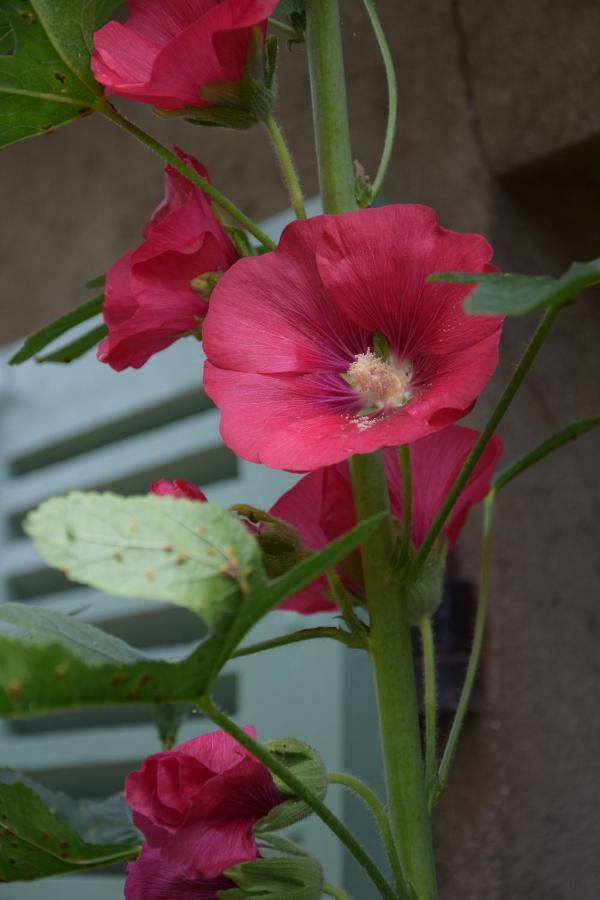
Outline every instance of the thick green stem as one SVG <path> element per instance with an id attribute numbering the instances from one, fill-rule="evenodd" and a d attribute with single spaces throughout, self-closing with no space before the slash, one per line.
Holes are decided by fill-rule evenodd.
<path id="1" fill-rule="evenodd" d="M 436 755 L 437 741 L 437 700 L 436 677 L 435 648 L 432 624 L 430 618 L 425 618 L 420 623 L 423 657 L 424 699 L 426 734 L 425 774 L 427 788 L 433 783 L 436 775 L 437 761 Z"/>
<path id="2" fill-rule="evenodd" d="M 372 880 L 385 900 L 394 900 L 395 894 L 380 871 L 353 835 L 329 808 L 296 776 L 264 747 L 250 736 L 214 704 L 208 696 L 202 696 L 195 702 L 199 709 L 218 726 L 233 737 L 285 784 L 293 791 L 296 796 L 305 801 L 348 849 Z"/>
<path id="3" fill-rule="evenodd" d="M 436 516 L 426 537 L 413 558 L 411 572 L 413 579 L 418 574 L 441 532 L 455 504 L 497 427 L 505 414 L 537 355 L 562 307 L 558 306 L 547 310 L 532 337 L 514 373 L 471 452 L 460 470 L 444 503 Z"/>
<path id="4" fill-rule="evenodd" d="M 394 841 L 393 835 L 386 811 L 376 794 L 360 779 L 347 773 L 329 772 L 328 777 L 329 783 L 343 786 L 357 794 L 369 807 L 374 815 L 389 862 L 398 888 L 403 890 L 406 896 L 410 896 L 406 877 Z"/>
<path id="5" fill-rule="evenodd" d="M 319 627 L 321 628 L 306 629 L 244 647 L 231 654 L 231 659 L 243 657 L 295 643 L 324 638 L 332 639 L 353 647 L 358 646 L 353 636 L 335 627 Z"/>
<path id="6" fill-rule="evenodd" d="M 436 782 L 431 786 L 430 799 L 430 806 L 434 806 L 446 785 L 450 766 L 462 728 L 472 693 L 482 648 L 488 602 L 492 552 L 493 516 L 495 493 L 492 489 L 486 500 L 484 506 L 484 531 L 481 580 L 473 641 L 464 683 L 453 722 L 440 765 Z"/>
<path id="7" fill-rule="evenodd" d="M 338 0 L 306 0 L 307 28 L 307 41 L 310 71 L 312 101 L 320 180 L 324 211 L 328 213 L 340 213 L 355 208 L 355 190 L 348 118 L 339 8 Z"/>
<path id="8" fill-rule="evenodd" d="M 272 115 L 269 115 L 264 124 L 272 140 L 273 146 L 279 162 L 284 180 L 288 189 L 293 208 L 297 218 L 305 220 L 306 216 L 303 193 L 294 163 L 281 130 Z"/>
<path id="9" fill-rule="evenodd" d="M 263 245 L 267 250 L 274 250 L 277 246 L 256 224 L 206 179 L 184 162 L 177 155 L 123 116 L 110 104 L 103 97 L 96 106 L 98 112 L 127 132 L 156 154 L 199 188 Z"/>
<path id="10" fill-rule="evenodd" d="M 380 49 L 385 70 L 388 89 L 388 116 L 384 146 L 378 170 L 372 185 L 372 193 L 373 199 L 377 196 L 383 186 L 391 158 L 396 132 L 398 104 L 397 81 L 393 59 L 386 36 L 374 4 L 374 0 L 363 0 L 366 9 L 368 14 Z"/>
<path id="11" fill-rule="evenodd" d="M 393 832 L 400 851 L 405 872 L 420 900 L 434 900 L 437 894 L 431 835 L 431 826 L 425 786 L 415 679 L 407 604 L 403 594 L 401 581 L 393 566 L 395 538 L 390 517 L 362 545 L 363 571 L 371 623 L 369 650 L 374 671 L 390 813 Z M 369 517 L 375 511 L 389 510 L 389 499 L 382 452 L 356 456 L 350 461 L 356 513 L 359 520 Z"/>

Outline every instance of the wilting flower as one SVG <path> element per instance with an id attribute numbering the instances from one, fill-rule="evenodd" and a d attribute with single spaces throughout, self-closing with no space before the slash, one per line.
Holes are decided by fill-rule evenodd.
<path id="1" fill-rule="evenodd" d="M 243 259 L 221 279 L 213 294 L 202 334 L 207 359 L 204 376 L 205 390 L 221 409 L 223 439 L 240 457 L 278 468 L 304 472 L 379 448 L 411 442 L 443 428 L 468 413 L 495 368 L 502 320 L 497 317 L 466 315 L 461 306 L 472 285 L 427 283 L 427 275 L 436 271 L 490 271 L 491 248 L 481 236 L 460 234 L 439 227 L 434 211 L 418 205 L 397 205 L 295 222 L 284 231 L 278 250 L 259 257 Z"/>
<path id="2" fill-rule="evenodd" d="M 134 823 L 143 833 L 150 848 L 159 852 L 163 865 L 177 871 L 185 879 L 217 879 L 228 867 L 257 858 L 257 849 L 252 830 L 255 823 L 280 803 L 280 796 L 268 769 L 225 732 L 216 732 L 190 740 L 170 750 L 148 757 L 139 771 L 131 773 L 126 780 L 126 798 L 133 810 Z M 254 728 L 248 727 L 246 731 L 255 737 Z"/>
<path id="3" fill-rule="evenodd" d="M 127 866 L 127 878 L 125 886 L 125 900 L 217 900 L 218 892 L 236 887 L 233 881 L 223 876 L 207 879 L 199 877 L 188 878 L 177 869 L 166 865 L 162 859 L 160 852 L 145 845 L 139 858 Z"/>
<path id="4" fill-rule="evenodd" d="M 269 513 L 295 527 L 304 545 L 315 552 L 353 527 L 356 523 L 348 463 L 344 462 L 309 473 L 276 502 Z M 479 432 L 460 426 L 452 426 L 416 442 L 411 446 L 412 492 L 411 542 L 416 548 L 422 544 L 433 520 L 441 507 L 459 471 L 479 436 Z M 502 453 L 502 441 L 495 435 L 486 448 L 458 501 L 444 529 L 441 540 L 447 542 L 449 549 L 454 546 L 464 525 L 470 508 L 482 500 L 489 491 L 491 478 Z M 329 596 L 325 579 L 321 578 L 285 602 L 281 607 L 306 614 L 334 609 L 335 605 Z M 392 512 L 396 519 L 403 520 L 403 482 L 396 448 L 387 448 L 384 453 Z M 349 574 L 354 591 L 362 592 L 360 570 L 355 564 Z"/>
<path id="5" fill-rule="evenodd" d="M 203 502 L 207 501 L 206 495 L 195 485 L 188 481 L 181 479 L 177 479 L 171 482 L 165 479 L 161 479 L 152 483 L 151 488 L 153 494 L 159 496 L 168 496 L 178 498 L 194 499 Z"/>
<path id="6" fill-rule="evenodd" d="M 104 318 L 109 331 L 108 337 L 99 345 L 98 358 L 118 371 L 128 367 L 140 368 L 154 353 L 163 350 L 184 334 L 197 333 L 209 305 L 190 284 L 193 280 L 204 274 L 227 270 L 237 259 L 238 254 L 224 229 L 214 215 L 207 195 L 168 165 L 165 169 L 166 179 L 166 195 L 144 230 L 144 241 L 136 250 L 127 253 L 114 264 L 107 274 L 104 309 Z M 207 173 L 200 162 L 178 150 L 179 156 L 206 178 Z"/>
<path id="7" fill-rule="evenodd" d="M 202 97 L 202 90 L 210 85 L 239 82 L 245 69 L 252 29 L 257 27 L 264 35 L 267 20 L 278 4 L 278 0 L 187 0 L 180 2 L 161 0 L 129 0 L 130 13 L 125 25 L 112 20 L 94 34 L 95 51 L 92 57 L 92 68 L 95 78 L 106 87 L 107 93 L 150 104 L 163 109 L 180 109 L 186 107 L 207 107 L 208 101 Z"/>

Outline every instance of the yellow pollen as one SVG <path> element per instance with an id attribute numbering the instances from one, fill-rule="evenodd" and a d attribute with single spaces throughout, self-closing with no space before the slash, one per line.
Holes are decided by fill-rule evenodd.
<path id="1" fill-rule="evenodd" d="M 350 385 L 362 396 L 366 410 L 370 408 L 403 407 L 415 396 L 410 387 L 413 370 L 411 363 L 403 363 L 398 365 L 383 360 L 370 349 L 365 353 L 357 354 L 354 361 L 347 371 L 345 378 Z"/>

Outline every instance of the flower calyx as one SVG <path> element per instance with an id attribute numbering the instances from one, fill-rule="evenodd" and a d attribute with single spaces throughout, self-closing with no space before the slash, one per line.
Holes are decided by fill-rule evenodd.
<path id="1" fill-rule="evenodd" d="M 324 884 L 323 872 L 319 861 L 290 841 L 271 835 L 265 835 L 259 846 L 259 858 L 253 861 L 242 863 L 225 871 L 224 875 L 236 884 L 236 888 L 219 891 L 217 897 L 221 900 L 242 900 L 259 897 L 277 900 L 284 896 L 293 900 L 321 900 Z"/>
<path id="2" fill-rule="evenodd" d="M 223 275 L 224 271 L 215 271 L 213 272 L 207 272 L 194 278 L 190 283 L 190 285 L 195 292 L 199 294 L 199 296 L 206 300 L 209 300 L 214 289 Z"/>
<path id="3" fill-rule="evenodd" d="M 200 98 L 208 105 L 167 111 L 155 108 L 157 114 L 164 117 L 183 116 L 190 124 L 233 128 L 235 130 L 245 130 L 258 123 L 265 121 L 270 114 L 275 100 L 276 89 L 275 78 L 277 55 L 277 40 L 273 37 L 264 38 L 260 28 L 256 27 L 251 30 L 245 68 L 240 80 L 231 82 L 216 82 L 200 87 Z"/>
<path id="4" fill-rule="evenodd" d="M 409 621 L 411 625 L 417 625 L 425 618 L 431 618 L 437 610 L 443 600 L 443 583 L 447 553 L 447 547 L 445 546 L 440 550 L 430 555 L 424 566 L 415 579 L 407 583 L 406 588 Z"/>
<path id="5" fill-rule="evenodd" d="M 238 504 L 230 507 L 231 511 L 247 521 L 250 525 L 255 527 L 257 540 L 262 552 L 262 560 L 266 571 L 269 577 L 275 578 L 283 574 L 310 556 L 311 552 L 303 545 L 295 528 L 282 520 L 274 517 L 262 510 L 248 505 Z"/>
<path id="6" fill-rule="evenodd" d="M 302 782 L 305 787 L 322 800 L 326 795 L 328 784 L 327 771 L 323 762 L 316 750 L 306 743 L 296 738 L 281 738 L 263 744 L 275 758 L 284 765 Z M 274 781 L 282 801 L 265 816 L 256 823 L 253 830 L 257 835 L 286 828 L 312 814 L 313 810 L 280 779 L 274 775 Z"/>

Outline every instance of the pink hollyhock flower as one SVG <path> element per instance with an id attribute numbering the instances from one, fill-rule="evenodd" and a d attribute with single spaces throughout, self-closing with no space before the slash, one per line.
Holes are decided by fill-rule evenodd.
<path id="1" fill-rule="evenodd" d="M 209 105 L 202 98 L 201 88 L 215 83 L 240 81 L 246 64 L 251 30 L 257 26 L 265 33 L 267 20 L 278 5 L 277 0 L 137 0 L 129 0 L 130 15 L 125 25 L 112 20 L 94 34 L 95 51 L 92 57 L 92 68 L 95 78 L 106 87 L 107 93 L 150 104 L 165 109 L 178 109 L 190 106 L 203 107 Z"/>
<path id="2" fill-rule="evenodd" d="M 394 205 L 335 216 L 323 216 L 291 224 L 284 232 L 278 250 L 259 257 L 243 259 L 216 285 L 202 332 L 207 361 L 204 373 L 205 390 L 222 410 L 222 438 L 240 457 L 276 468 L 305 471 L 336 463 L 355 454 L 411 442 L 443 428 L 468 413 L 496 366 L 502 318 L 466 315 L 461 306 L 472 285 L 427 283 L 427 275 L 436 271 L 496 271 L 489 263 L 493 251 L 482 236 L 461 234 L 441 228 L 432 209 L 416 205 Z"/>
<path id="3" fill-rule="evenodd" d="M 201 878 L 208 880 L 218 878 L 227 867 L 257 858 L 257 847 L 252 831 L 253 825 L 281 801 L 269 770 L 226 733 L 216 732 L 190 740 L 171 750 L 156 754 L 146 759 L 140 770 L 130 774 L 126 781 L 126 798 L 133 811 L 133 821 L 143 833 L 150 848 L 159 852 L 163 865 L 177 869 L 185 879 Z M 255 729 L 248 727 L 246 731 L 255 737 Z"/>
<path id="4" fill-rule="evenodd" d="M 145 845 L 139 858 L 127 866 L 127 878 L 125 886 L 125 900 L 217 900 L 219 891 L 235 888 L 234 882 L 223 876 L 207 879 L 197 877 L 188 879 L 177 869 L 170 868 L 162 861 L 160 852 Z"/>
<path id="5" fill-rule="evenodd" d="M 237 260 L 238 254 L 224 229 L 213 214 L 209 200 L 204 193 L 171 167 L 165 167 L 166 180 L 166 195 L 144 230 L 144 241 L 137 249 L 124 255 L 109 270 L 106 281 L 104 318 L 109 331 L 108 337 L 99 345 L 98 358 L 118 371 L 130 367 L 139 368 L 155 353 L 163 350 L 184 334 L 197 332 L 209 305 L 191 286 L 192 279 L 209 272 L 224 271 Z M 206 178 L 207 172 L 197 160 L 177 149 L 178 155 Z"/>
<path id="6" fill-rule="evenodd" d="M 352 489 L 348 464 L 344 462 L 309 473 L 276 502 L 269 513 L 295 527 L 304 545 L 312 550 L 318 550 L 353 527 L 355 523 Z M 416 548 L 422 544 L 434 518 L 441 507 L 459 471 L 479 436 L 479 432 L 460 426 L 452 426 L 413 443 L 411 450 L 413 502 L 411 525 L 411 541 Z M 452 512 L 442 536 L 450 549 L 454 546 L 464 525 L 470 508 L 485 498 L 490 489 L 490 480 L 502 454 L 502 441 L 495 435 L 484 452 Z M 281 607 L 305 614 L 336 609 L 327 595 L 327 583 L 322 577 L 283 603 Z M 397 448 L 387 448 L 384 454 L 393 515 L 400 521 L 403 515 L 403 486 Z"/>
<path id="7" fill-rule="evenodd" d="M 168 496 L 180 498 L 194 499 L 203 502 L 207 502 L 207 497 L 198 487 L 188 481 L 181 479 L 177 479 L 171 482 L 165 479 L 160 480 L 152 483 L 151 488 L 153 494 L 159 496 Z"/>

